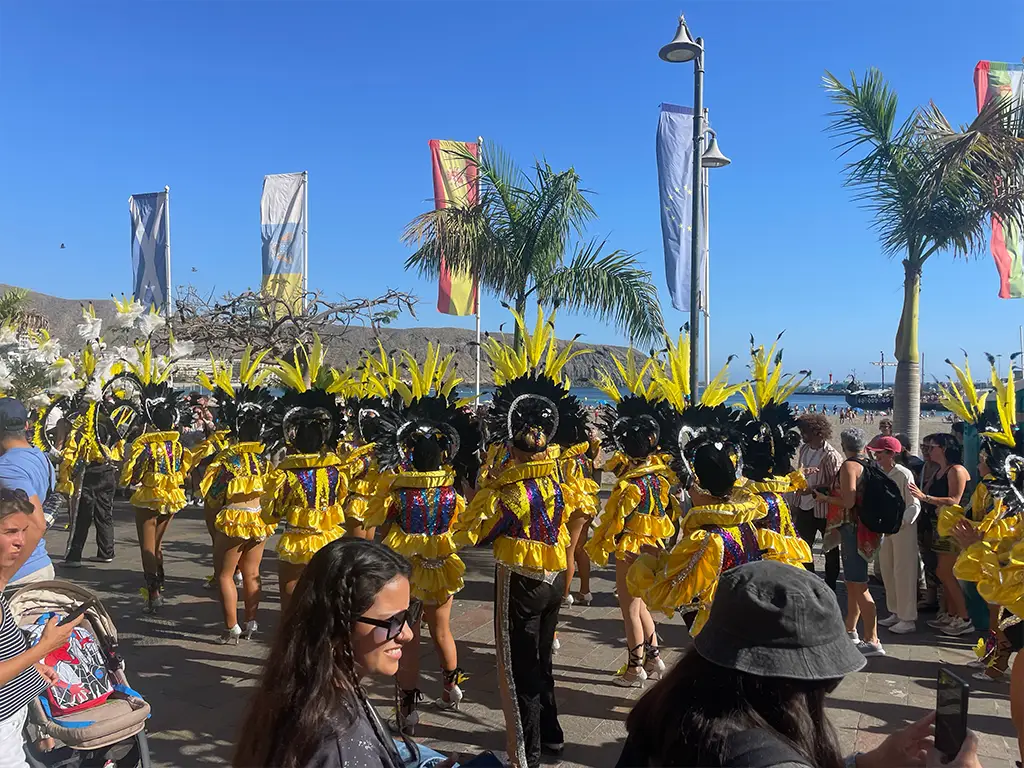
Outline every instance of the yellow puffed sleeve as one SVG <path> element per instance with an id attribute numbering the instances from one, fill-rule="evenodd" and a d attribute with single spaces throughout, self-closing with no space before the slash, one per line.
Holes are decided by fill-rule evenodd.
<path id="1" fill-rule="evenodd" d="M 139 460 L 142 456 L 147 447 L 147 443 L 137 439 L 131 444 L 127 459 L 123 464 L 120 479 L 120 486 L 125 487 L 132 485 L 135 478 L 135 471 Z"/>
<path id="2" fill-rule="evenodd" d="M 797 536 L 788 536 L 766 528 L 757 528 L 755 531 L 762 554 L 762 559 L 783 562 L 793 565 L 802 565 L 813 561 L 813 554 L 807 542 Z"/>
<path id="3" fill-rule="evenodd" d="M 465 508 L 464 512 L 452 527 L 452 531 L 455 545 L 458 549 L 475 546 L 488 535 L 492 528 L 501 520 L 502 516 L 498 506 L 499 498 L 499 490 L 495 488 L 481 488 Z"/>
<path id="4" fill-rule="evenodd" d="M 264 489 L 260 499 L 262 519 L 268 524 L 275 524 L 283 515 L 287 505 L 287 495 L 288 489 L 286 472 L 278 468 L 268 473 L 264 482 Z"/>
<path id="5" fill-rule="evenodd" d="M 965 511 L 963 507 L 959 505 L 941 507 L 938 514 L 937 527 L 937 531 L 941 537 L 947 537 L 951 536 L 952 530 L 961 520 L 965 519 Z"/>

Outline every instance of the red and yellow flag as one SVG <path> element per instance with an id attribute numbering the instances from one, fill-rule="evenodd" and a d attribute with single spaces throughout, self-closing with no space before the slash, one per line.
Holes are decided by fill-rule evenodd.
<path id="1" fill-rule="evenodd" d="M 452 203 L 463 205 L 476 203 L 478 191 L 477 169 L 475 165 L 452 153 L 451 150 L 463 147 L 479 159 L 479 145 L 475 143 L 465 143 L 446 140 L 429 140 L 431 155 L 435 208 L 441 209 Z M 472 275 L 450 273 L 442 255 L 437 309 L 441 313 L 460 316 L 477 314 L 476 292 L 476 281 Z"/>

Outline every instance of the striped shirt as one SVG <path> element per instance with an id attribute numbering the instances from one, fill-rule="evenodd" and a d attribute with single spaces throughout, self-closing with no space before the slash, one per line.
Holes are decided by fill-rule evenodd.
<path id="1" fill-rule="evenodd" d="M 835 447 L 827 442 L 818 450 L 805 443 L 800 448 L 798 458 L 798 465 L 801 470 L 816 468 L 819 472 L 807 474 L 809 489 L 824 487 L 831 488 L 837 478 L 839 469 L 843 462 L 843 457 Z M 826 518 L 828 513 L 828 502 L 816 502 L 811 495 L 800 495 L 798 507 L 805 510 L 814 510 L 814 517 L 822 519 Z"/>
<path id="2" fill-rule="evenodd" d="M 13 679 L 0 687 L 0 721 L 6 720 L 16 714 L 24 707 L 47 688 L 48 684 L 33 665 L 19 674 Z M 28 645 L 24 634 L 14 621 L 6 598 L 0 595 L 0 610 L 2 614 L 0 621 L 0 660 L 7 661 L 27 650 Z"/>

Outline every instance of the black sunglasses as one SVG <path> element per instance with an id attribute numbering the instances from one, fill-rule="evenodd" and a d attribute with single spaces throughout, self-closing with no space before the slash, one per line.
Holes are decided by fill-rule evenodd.
<path id="1" fill-rule="evenodd" d="M 389 641 L 399 636 L 407 623 L 411 629 L 418 624 L 422 615 L 423 605 L 421 601 L 413 599 L 407 609 L 387 619 L 376 619 L 365 617 L 360 617 L 355 621 L 372 626 L 388 630 L 384 641 Z"/>
<path id="2" fill-rule="evenodd" d="M 10 489 L 4 488 L 0 490 L 0 501 L 16 501 L 29 502 L 29 497 L 27 492 L 22 489 Z"/>

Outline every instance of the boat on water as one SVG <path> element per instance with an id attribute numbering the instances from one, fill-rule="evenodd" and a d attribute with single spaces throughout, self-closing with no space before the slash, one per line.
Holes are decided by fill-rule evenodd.
<path id="1" fill-rule="evenodd" d="M 893 407 L 893 391 L 889 389 L 871 389 L 869 390 L 860 390 L 846 393 L 845 398 L 847 402 L 851 407 L 869 411 L 891 411 Z M 921 396 L 921 410 L 930 412 L 944 410 L 943 406 L 939 402 L 939 393 L 934 391 L 924 391 Z"/>

